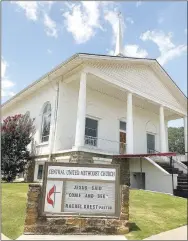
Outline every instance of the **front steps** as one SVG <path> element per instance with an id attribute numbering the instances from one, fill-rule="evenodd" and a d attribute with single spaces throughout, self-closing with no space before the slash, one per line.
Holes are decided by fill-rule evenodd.
<path id="1" fill-rule="evenodd" d="M 164 169 L 171 174 L 173 173 L 174 174 L 178 174 L 177 181 L 177 187 L 178 188 L 174 189 L 174 195 L 177 196 L 181 197 L 188 198 L 188 178 L 187 174 L 184 174 L 182 170 L 181 172 L 178 168 L 173 167 L 172 169 L 169 163 L 165 163 L 157 162 L 157 164 L 161 166 Z"/>
<path id="2" fill-rule="evenodd" d="M 186 162 L 181 162 L 188 167 L 188 161 L 184 161 Z"/>
<path id="3" fill-rule="evenodd" d="M 180 196 L 183 197 L 188 198 L 188 176 L 185 174 L 180 174 L 182 175 L 178 175 L 177 180 L 178 183 L 177 188 L 178 189 L 174 190 L 174 195 Z"/>

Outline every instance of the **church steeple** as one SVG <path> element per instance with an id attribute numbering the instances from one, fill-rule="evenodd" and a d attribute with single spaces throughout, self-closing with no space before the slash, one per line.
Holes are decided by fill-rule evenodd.
<path id="1" fill-rule="evenodd" d="M 118 15 L 118 27 L 117 32 L 116 43 L 116 47 L 114 55 L 117 56 L 123 56 L 123 35 L 122 31 L 121 16 L 121 12 L 119 12 Z"/>

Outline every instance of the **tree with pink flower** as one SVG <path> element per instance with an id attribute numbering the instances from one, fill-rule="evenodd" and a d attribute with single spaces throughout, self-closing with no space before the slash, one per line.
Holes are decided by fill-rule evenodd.
<path id="1" fill-rule="evenodd" d="M 27 112 L 25 115 L 17 114 L 19 115 L 9 116 L 3 120 L 3 123 L 1 123 L 1 168 L 2 180 L 9 182 L 13 182 L 18 174 L 24 172 L 27 163 L 31 158 L 30 153 L 28 149 L 28 145 L 30 144 L 33 135 L 35 131 L 34 124 L 34 119 L 31 119 Z"/>

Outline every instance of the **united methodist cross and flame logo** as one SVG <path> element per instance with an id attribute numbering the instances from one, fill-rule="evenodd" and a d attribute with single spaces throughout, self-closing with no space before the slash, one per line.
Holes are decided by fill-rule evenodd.
<path id="1" fill-rule="evenodd" d="M 49 191 L 47 194 L 47 200 L 48 204 L 52 205 L 53 209 L 55 205 L 55 197 L 57 193 L 61 193 L 59 192 L 57 192 L 56 189 L 56 185 L 53 185 L 53 186 Z"/>

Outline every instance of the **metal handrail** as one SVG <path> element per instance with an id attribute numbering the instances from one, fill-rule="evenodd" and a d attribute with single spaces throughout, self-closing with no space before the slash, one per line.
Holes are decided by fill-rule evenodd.
<path id="1" fill-rule="evenodd" d="M 98 138 L 96 137 L 89 136 L 85 135 L 85 145 L 97 146 L 97 142 Z"/>
<path id="2" fill-rule="evenodd" d="M 150 149 L 148 148 L 149 153 L 162 153 L 156 150 Z M 174 157 L 173 159 L 171 155 L 171 157 L 167 156 L 165 157 L 168 157 L 169 159 L 172 158 L 175 162 L 179 163 L 180 161 L 182 165 L 183 163 L 181 161 L 175 160 Z M 186 151 L 185 153 L 187 153 Z M 177 156 L 177 155 L 176 154 L 176 156 Z"/>
<path id="3" fill-rule="evenodd" d="M 119 153 L 121 154 L 125 154 L 126 152 L 126 146 L 127 144 L 123 142 L 121 142 L 105 139 L 96 137 L 85 135 L 85 145 L 94 147 L 98 147 L 98 143 L 99 145 L 100 141 L 103 141 L 108 142 L 113 144 L 114 143 L 118 144 L 119 146 Z"/>
<path id="4" fill-rule="evenodd" d="M 174 160 L 176 163 L 176 160 L 173 159 L 172 156 L 168 157 L 170 156 L 166 156 L 169 160 L 170 163 L 172 159 L 172 164 L 174 164 Z M 153 153 L 162 153 L 156 150 L 148 149 L 149 151 L 153 151 Z M 164 160 L 164 159 L 163 158 L 163 160 Z"/>

